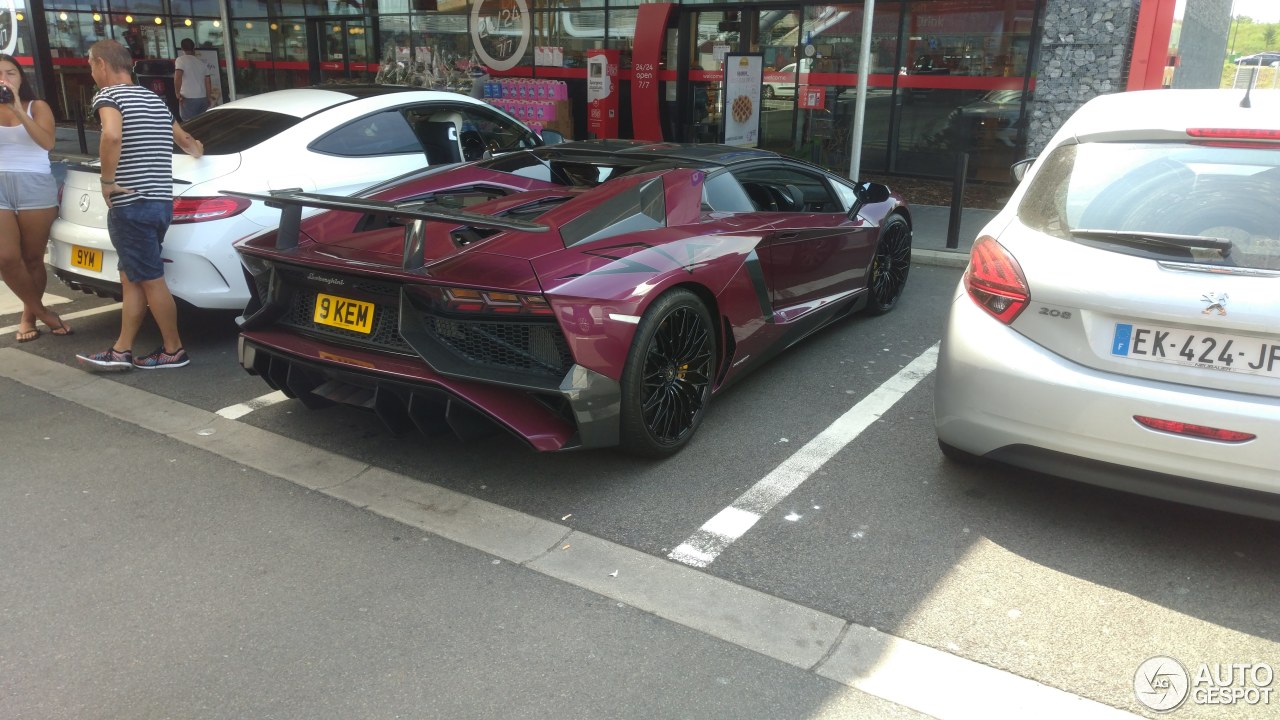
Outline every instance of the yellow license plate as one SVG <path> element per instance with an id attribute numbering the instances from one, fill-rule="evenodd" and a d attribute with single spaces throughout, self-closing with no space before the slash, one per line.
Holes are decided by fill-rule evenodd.
<path id="1" fill-rule="evenodd" d="M 374 316 L 374 304 L 325 294 L 317 294 L 313 319 L 315 323 L 367 334 L 371 333 Z"/>
<path id="2" fill-rule="evenodd" d="M 70 260 L 72 265 L 78 267 L 90 270 L 96 272 L 101 272 L 102 268 L 103 256 L 102 251 L 84 247 L 71 245 L 71 256 Z"/>

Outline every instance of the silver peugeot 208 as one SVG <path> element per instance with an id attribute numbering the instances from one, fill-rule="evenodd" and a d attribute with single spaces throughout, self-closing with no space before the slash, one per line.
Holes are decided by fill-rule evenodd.
<path id="1" fill-rule="evenodd" d="M 1007 205 L 981 232 L 952 303 L 937 367 L 935 418 L 939 447 L 952 459 L 982 458 L 1050 474 L 1189 503 L 1280 519 L 1280 91 L 1159 90 L 1108 95 L 1089 101 L 1068 120 L 1031 165 Z"/>

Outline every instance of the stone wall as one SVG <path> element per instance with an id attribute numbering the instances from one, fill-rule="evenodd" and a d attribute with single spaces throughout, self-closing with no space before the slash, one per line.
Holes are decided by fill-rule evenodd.
<path id="1" fill-rule="evenodd" d="M 1027 156 L 1034 156 L 1041 150 L 1063 122 L 1082 104 L 1096 96 L 1125 90 L 1132 42 L 1140 0 L 1047 0 L 1045 11 L 1035 91 L 1028 105 Z"/>

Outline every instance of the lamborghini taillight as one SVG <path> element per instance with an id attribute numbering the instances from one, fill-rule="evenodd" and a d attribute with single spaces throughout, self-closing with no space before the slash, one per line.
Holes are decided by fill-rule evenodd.
<path id="1" fill-rule="evenodd" d="M 471 289 L 467 288 L 442 288 L 445 309 L 455 312 L 472 313 L 490 313 L 494 314 L 548 316 L 553 315 L 553 310 L 543 296 Z"/>

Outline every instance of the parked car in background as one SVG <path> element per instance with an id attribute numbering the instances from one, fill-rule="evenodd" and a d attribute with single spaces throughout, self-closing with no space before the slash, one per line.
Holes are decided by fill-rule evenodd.
<path id="1" fill-rule="evenodd" d="M 198 159 L 174 150 L 174 220 L 163 245 L 166 279 L 175 297 L 195 307 L 214 309 L 242 309 L 249 297 L 233 241 L 276 225 L 280 212 L 261 203 L 219 194 L 222 189 L 277 190 L 289 188 L 342 195 L 423 167 L 478 159 L 487 154 L 537 147 L 544 142 L 521 122 L 492 106 L 460 94 L 402 87 L 341 85 L 269 92 L 218 106 L 183 125 L 204 144 L 204 156 Z M 73 288 L 119 298 L 117 259 L 106 232 L 106 207 L 100 192 L 100 170 L 96 162 L 68 169 L 59 215 L 51 231 L 50 261 L 57 276 Z"/>
<path id="2" fill-rule="evenodd" d="M 1238 58 L 1235 62 L 1237 66 L 1269 66 L 1275 63 L 1280 63 L 1280 49 L 1273 51 L 1266 51 Z"/>
<path id="3" fill-rule="evenodd" d="M 463 438 L 499 426 L 540 451 L 617 446 L 640 455 L 665 456 L 682 449 L 696 433 L 713 394 L 811 333 L 854 312 L 886 313 L 895 306 L 905 286 L 911 259 L 911 227 L 905 203 L 882 185 L 857 184 L 812 165 L 764 151 L 725 146 L 614 140 L 562 144 L 409 177 L 350 199 L 304 193 L 275 195 L 287 215 L 311 206 L 333 210 L 301 222 L 301 230 L 270 232 L 238 242 L 254 293 L 242 320 L 240 363 L 309 408 L 341 403 L 372 409 L 392 430 L 452 431 Z"/>
<path id="4" fill-rule="evenodd" d="M 764 99 L 783 98 L 795 98 L 797 83 L 804 83 L 813 65 L 813 58 L 804 58 L 798 63 L 793 62 L 784 66 L 779 71 L 766 72 L 764 81 L 761 86 Z M 800 76 L 796 77 L 798 67 Z"/>
<path id="5" fill-rule="evenodd" d="M 1066 121 L 1028 171 L 1004 209 L 980 232 L 950 310 L 937 367 L 935 405 L 937 438 L 945 455 L 964 460 L 979 458 L 1177 501 L 1280 518 L 1280 196 L 1280 92 L 1253 92 L 1247 105 L 1240 90 L 1159 90 L 1105 95 L 1088 102 Z"/>

